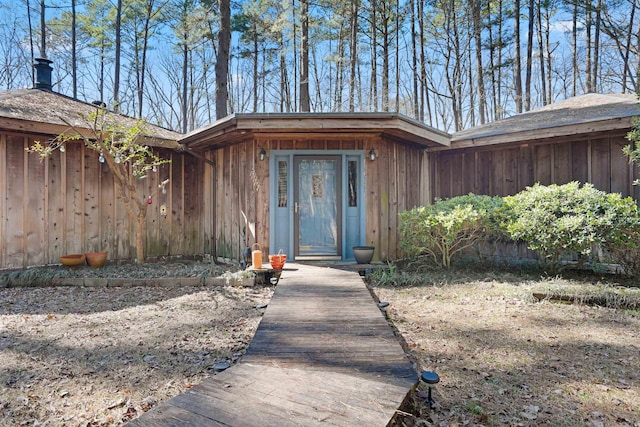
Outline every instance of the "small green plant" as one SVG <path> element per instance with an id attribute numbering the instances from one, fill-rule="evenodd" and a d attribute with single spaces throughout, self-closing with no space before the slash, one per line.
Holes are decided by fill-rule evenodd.
<path id="1" fill-rule="evenodd" d="M 484 412 L 483 408 L 478 404 L 474 402 L 470 402 L 466 407 L 467 410 L 471 413 L 475 415 L 482 415 Z"/>

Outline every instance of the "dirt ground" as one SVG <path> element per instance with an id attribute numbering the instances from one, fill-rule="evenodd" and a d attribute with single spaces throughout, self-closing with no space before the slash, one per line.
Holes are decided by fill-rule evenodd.
<path id="1" fill-rule="evenodd" d="M 113 426 L 120 425 L 150 409 L 158 403 L 182 392 L 214 373 L 213 366 L 220 361 L 234 362 L 244 353 L 264 311 L 255 307 L 269 301 L 274 288 L 208 287 L 134 287 L 24 287 L 0 289 L 0 426 Z"/>
<path id="2" fill-rule="evenodd" d="M 593 283 L 556 279 L 532 280 L 507 274 L 482 275 L 466 280 L 438 280 L 417 286 L 377 286 L 374 290 L 380 301 L 390 302 L 386 312 L 401 334 L 418 370 L 435 370 L 442 380 L 434 387 L 435 407 L 431 412 L 423 402 L 423 387 L 412 399 L 417 416 L 400 417 L 403 426 L 640 426 L 640 311 L 535 301 L 531 294 L 540 289 L 594 288 Z M 0 426 L 118 426 L 215 374 L 213 367 L 218 361 L 236 361 L 248 346 L 264 310 L 255 307 L 269 302 L 274 288 L 204 287 L 34 287 L 0 288 Z M 214 274 L 208 265 L 181 264 L 134 268 L 131 273 L 144 278 Z M 113 267 L 113 272 L 83 269 L 72 273 L 76 276 L 107 275 L 127 276 L 127 267 Z"/>
<path id="3" fill-rule="evenodd" d="M 433 388 L 436 405 L 431 412 L 423 402 L 424 394 L 414 400 L 422 419 L 405 417 L 404 425 L 437 426 L 486 425 L 491 426 L 640 426 L 640 312 L 534 300 L 531 296 L 533 290 L 545 286 L 545 280 L 537 282 L 486 278 L 451 284 L 398 287 L 377 287 L 375 291 L 381 300 L 389 302 L 388 315 L 403 336 L 419 370 L 433 370 L 439 374 L 441 381 Z M 564 287 L 577 285 L 565 281 Z M 561 279 L 545 279 L 557 282 Z"/>

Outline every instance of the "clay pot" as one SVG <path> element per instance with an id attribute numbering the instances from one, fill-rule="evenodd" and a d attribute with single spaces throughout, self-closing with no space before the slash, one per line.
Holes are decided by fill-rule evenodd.
<path id="1" fill-rule="evenodd" d="M 60 261 L 62 265 L 72 268 L 77 268 L 81 265 L 85 264 L 86 258 L 84 254 L 69 254 L 71 255 L 60 256 Z"/>
<path id="2" fill-rule="evenodd" d="M 106 261 L 107 255 L 107 251 L 105 251 L 101 252 L 89 253 L 85 254 L 86 258 L 86 261 L 88 265 L 94 268 L 99 268 L 103 267 Z"/>

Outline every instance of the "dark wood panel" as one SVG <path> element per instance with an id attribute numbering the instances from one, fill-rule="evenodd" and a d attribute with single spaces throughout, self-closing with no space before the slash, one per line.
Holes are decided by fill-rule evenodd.
<path id="1" fill-rule="evenodd" d="M 609 140 L 608 138 L 591 140 L 591 166 L 592 170 L 591 177 L 591 181 L 596 188 L 607 192 L 611 191 L 611 182 L 610 178 L 611 174 L 611 156 Z"/>
<path id="2" fill-rule="evenodd" d="M 611 141 L 610 145 L 611 149 L 611 174 L 610 191 L 622 194 L 625 197 L 630 195 L 632 191 L 631 187 L 633 179 L 632 176 L 632 170 L 629 164 L 629 159 L 624 154 L 622 150 L 625 144 L 618 141 Z"/>
<path id="3" fill-rule="evenodd" d="M 493 167 L 492 160 L 492 153 L 488 151 L 477 152 L 477 167 L 478 175 L 477 180 L 478 190 L 478 194 L 488 195 L 491 194 L 491 173 Z"/>
<path id="4" fill-rule="evenodd" d="M 505 177 L 504 174 L 504 170 L 505 154 L 504 150 L 499 150 L 497 151 L 493 151 L 491 157 L 491 166 L 489 170 L 490 178 L 490 189 L 489 196 L 500 196 L 504 195 L 503 185 Z"/>
<path id="5" fill-rule="evenodd" d="M 456 195 L 459 195 L 472 193 L 474 194 L 478 194 L 477 175 L 476 164 L 476 160 L 477 156 L 475 152 L 468 152 L 463 154 L 463 158 L 461 174 L 463 178 L 463 189 L 461 193 Z"/>
<path id="6" fill-rule="evenodd" d="M 567 144 L 562 144 L 553 146 L 554 151 L 553 162 L 553 182 L 560 185 L 572 181 L 572 167 L 571 146 Z"/>
<path id="7" fill-rule="evenodd" d="M 589 181 L 589 142 L 585 140 L 582 140 L 571 143 L 571 167 L 572 171 L 570 180 L 585 183 Z"/>
<path id="8" fill-rule="evenodd" d="M 520 150 L 517 148 L 511 148 L 504 151 L 503 170 L 504 175 L 503 180 L 502 196 L 513 195 L 520 191 L 518 184 L 518 174 Z"/>
<path id="9" fill-rule="evenodd" d="M 534 146 L 534 155 L 533 159 L 534 163 L 534 181 L 543 185 L 549 185 L 553 183 L 552 177 L 553 153 L 553 145 L 544 145 Z"/>

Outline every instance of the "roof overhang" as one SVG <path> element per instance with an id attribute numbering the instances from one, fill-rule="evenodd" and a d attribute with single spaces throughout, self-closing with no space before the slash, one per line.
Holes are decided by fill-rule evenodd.
<path id="1" fill-rule="evenodd" d="M 591 122 L 567 126 L 559 126 L 546 129 L 545 128 L 528 130 L 516 132 L 467 138 L 452 138 L 451 146 L 447 148 L 453 149 L 499 145 L 514 143 L 524 143 L 534 141 L 543 141 L 552 138 L 561 138 L 579 135 L 590 134 L 598 134 L 602 132 L 613 132 L 618 131 L 621 133 L 628 132 L 633 126 L 633 121 L 632 117 L 618 118 Z M 434 147 L 432 151 L 439 151 L 440 147 Z"/>
<path id="2" fill-rule="evenodd" d="M 38 135 L 49 138 L 62 134 L 72 135 L 77 134 L 90 139 L 93 135 L 90 124 L 84 119 L 98 109 L 97 105 L 85 103 L 53 92 L 34 89 L 8 91 L 0 93 L 0 131 Z M 140 143 L 153 147 L 181 150 L 183 146 L 177 142 L 181 134 L 149 124 L 145 124 L 145 134 L 140 136 Z M 108 121 L 130 126 L 136 125 L 139 120 L 116 113 L 107 111 Z"/>
<path id="3" fill-rule="evenodd" d="M 565 139 L 569 137 L 588 134 L 600 134 L 610 132 L 623 133 L 633 128 L 635 117 L 640 115 L 640 108 L 638 104 L 638 99 L 635 95 L 623 94 L 596 94 L 592 93 L 572 98 L 532 111 L 520 114 L 498 121 L 464 130 L 453 134 L 451 138 L 451 149 L 487 146 L 538 141 L 547 141 L 551 139 Z"/>
<path id="4" fill-rule="evenodd" d="M 383 135 L 395 139 L 427 147 L 449 146 L 450 135 L 402 115 L 394 113 L 288 113 L 268 114 L 235 114 L 219 120 L 207 127 L 198 129 L 184 136 L 178 141 L 190 149 L 214 149 L 259 137 L 304 137 L 308 139 L 315 138 L 344 138 L 345 136 L 364 137 L 376 135 Z"/>

